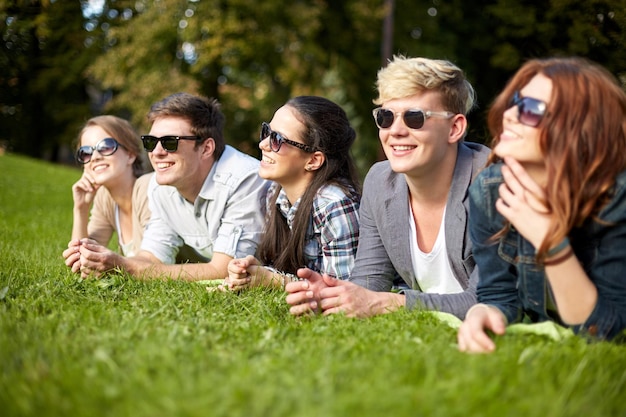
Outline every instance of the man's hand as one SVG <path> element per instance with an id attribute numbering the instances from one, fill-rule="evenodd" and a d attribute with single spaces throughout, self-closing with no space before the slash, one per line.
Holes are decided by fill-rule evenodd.
<path id="1" fill-rule="evenodd" d="M 319 293 L 321 289 L 327 286 L 321 274 L 308 268 L 302 268 L 297 271 L 297 277 L 304 279 L 304 281 L 297 281 L 291 282 L 286 285 L 285 290 L 288 294 L 286 298 L 286 302 L 291 305 L 290 313 L 297 316 L 301 315 L 314 313 L 319 310 L 320 300 Z"/>
<path id="2" fill-rule="evenodd" d="M 388 292 L 375 292 L 348 281 L 339 280 L 326 275 L 323 277 L 326 287 L 320 290 L 321 306 L 324 315 L 342 313 L 349 317 L 365 318 L 394 311 L 405 305 L 405 296 Z"/>

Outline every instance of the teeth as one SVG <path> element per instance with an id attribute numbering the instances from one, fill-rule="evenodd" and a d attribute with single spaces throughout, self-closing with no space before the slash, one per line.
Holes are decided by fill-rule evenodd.
<path id="1" fill-rule="evenodd" d="M 504 135 L 514 139 L 520 139 L 521 137 L 521 136 L 509 130 L 505 130 L 503 133 Z"/>
<path id="2" fill-rule="evenodd" d="M 162 162 L 164 163 L 157 163 L 157 168 L 162 169 L 168 168 L 169 167 L 174 164 L 168 163 Z"/>
<path id="3" fill-rule="evenodd" d="M 397 151 L 406 151 L 411 150 L 415 148 L 414 146 L 401 145 L 399 146 L 393 146 L 393 149 Z"/>
<path id="4" fill-rule="evenodd" d="M 264 156 L 263 157 L 262 161 L 268 164 L 274 164 L 275 162 L 275 161 L 271 159 Z"/>
<path id="5" fill-rule="evenodd" d="M 106 168 L 106 166 L 104 165 L 99 165 L 97 166 L 92 169 L 94 172 L 102 170 Z"/>

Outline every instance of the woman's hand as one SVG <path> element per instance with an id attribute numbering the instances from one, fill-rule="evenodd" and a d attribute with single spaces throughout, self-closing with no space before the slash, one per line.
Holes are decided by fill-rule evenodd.
<path id="1" fill-rule="evenodd" d="M 466 316 L 458 331 L 457 337 L 459 350 L 464 352 L 475 353 L 486 353 L 495 351 L 495 344 L 485 331 L 487 329 L 492 331 L 496 334 L 500 335 L 504 334 L 506 326 L 506 321 L 504 316 L 501 311 L 494 307 L 489 306 L 485 304 L 476 304 L 468 311 Z"/>
<path id="2" fill-rule="evenodd" d="M 520 234 L 537 248 L 543 243 L 550 224 L 550 212 L 545 204 L 545 192 L 528 174 L 521 164 L 511 157 L 504 157 L 505 164 L 502 168 L 504 183 L 500 185 L 499 190 L 500 197 L 496 202 L 496 208 L 515 228 Z"/>
<path id="3" fill-rule="evenodd" d="M 77 182 L 72 186 L 72 190 L 74 205 L 75 209 L 88 209 L 92 203 L 96 192 L 100 185 L 96 183 L 91 175 L 83 171 L 83 174 Z"/>
<path id="4" fill-rule="evenodd" d="M 260 262 L 253 255 L 249 255 L 244 258 L 234 259 L 229 262 L 228 267 L 228 275 L 224 280 L 224 281 L 218 288 L 224 291 L 239 291 L 251 286 L 252 282 L 252 277 L 262 271 L 258 271 Z"/>
<path id="5" fill-rule="evenodd" d="M 63 257 L 67 266 L 71 269 L 74 274 L 80 272 L 80 255 L 80 240 L 76 239 L 72 239 L 68 244 L 68 248 L 63 251 Z"/>

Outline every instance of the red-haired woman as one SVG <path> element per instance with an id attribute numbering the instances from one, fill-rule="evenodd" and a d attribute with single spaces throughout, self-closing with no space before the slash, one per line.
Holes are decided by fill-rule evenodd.
<path id="1" fill-rule="evenodd" d="M 503 335 L 507 324 L 522 321 L 538 322 L 552 320 L 593 338 L 614 339 L 626 326 L 626 94 L 611 74 L 596 64 L 580 58 L 533 59 L 522 66 L 495 101 L 489 113 L 489 128 L 494 140 L 491 164 L 477 178 L 470 188 L 470 232 L 475 260 L 479 270 L 478 303 L 469 310 L 458 334 L 459 350 L 473 352 L 489 352 L 496 348 L 486 330 Z"/>

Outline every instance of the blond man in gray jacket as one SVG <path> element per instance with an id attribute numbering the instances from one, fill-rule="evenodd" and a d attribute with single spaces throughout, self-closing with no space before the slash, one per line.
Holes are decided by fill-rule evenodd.
<path id="1" fill-rule="evenodd" d="M 323 314 L 344 313 L 349 316 L 366 317 L 393 311 L 401 307 L 418 308 L 448 312 L 462 319 L 469 308 L 476 303 L 476 286 L 478 278 L 467 233 L 468 211 L 467 190 L 472 180 L 485 164 L 490 149 L 482 145 L 464 142 L 467 128 L 466 115 L 474 105 L 475 92 L 461 70 L 449 61 L 397 56 L 387 66 L 379 71 L 377 85 L 379 96 L 374 102 L 379 106 L 372 112 L 379 131 L 379 138 L 388 161 L 374 164 L 365 180 L 360 212 L 361 224 L 359 245 L 354 266 L 349 281 L 339 281 L 304 268 L 298 271 L 298 276 L 306 280 L 287 284 L 287 300 L 294 316 L 320 310 Z"/>

